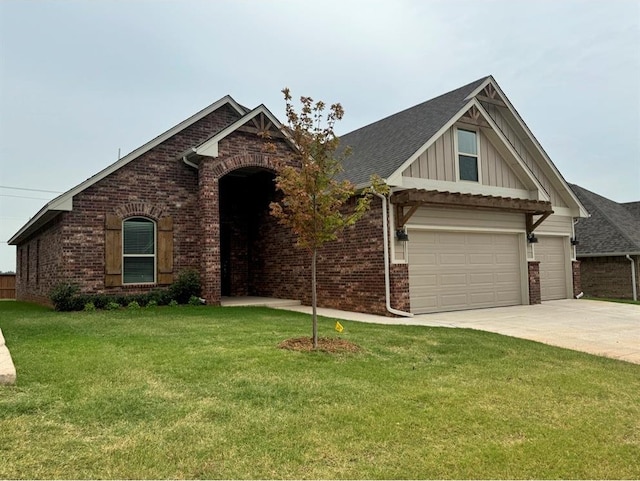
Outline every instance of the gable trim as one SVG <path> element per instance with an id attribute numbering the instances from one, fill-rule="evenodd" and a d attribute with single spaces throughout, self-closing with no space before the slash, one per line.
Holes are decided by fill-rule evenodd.
<path id="1" fill-rule="evenodd" d="M 579 211 L 579 217 L 588 217 L 588 212 L 579 200 L 555 165 L 549 157 L 544 149 L 530 130 L 515 108 L 494 79 L 490 75 L 471 95 L 477 96 L 489 83 L 491 83 L 513 117 L 532 143 L 556 178 L 561 184 L 565 193 L 569 195 L 570 199 L 574 202 Z"/>
<path id="2" fill-rule="evenodd" d="M 254 118 L 260 114 L 265 115 L 274 126 L 282 133 L 289 144 L 293 147 L 294 145 L 292 140 L 285 130 L 280 122 L 267 108 L 263 103 L 212 137 L 193 149 L 192 153 L 200 156 L 219 157 L 219 142 Z M 193 162 L 187 165 L 193 166 Z M 186 164 L 188 159 L 184 159 Z"/>
<path id="3" fill-rule="evenodd" d="M 391 186 L 402 186 L 406 183 L 401 173 L 415 161 L 447 131 L 455 125 L 471 107 L 475 106 L 505 146 L 513 156 L 520 167 L 521 171 L 536 189 L 540 200 L 550 200 L 550 197 L 536 177 L 532 173 L 524 161 L 511 145 L 481 104 L 475 97 L 472 97 L 455 115 L 408 159 L 387 179 L 387 183 Z M 479 88 L 487 85 L 488 80 L 482 83 Z M 458 182 L 447 183 L 450 187 Z"/>
<path id="4" fill-rule="evenodd" d="M 225 105 L 229 105 L 240 115 L 245 115 L 246 112 L 231 96 L 227 95 L 183 121 L 128 154 L 78 185 L 50 201 L 32 218 L 8 241 L 8 245 L 16 245 L 25 237 L 33 233 L 58 213 L 73 210 L 73 197 L 88 188 L 147 152 L 181 131 Z M 57 212 L 53 215 L 47 214 L 53 211 Z"/>

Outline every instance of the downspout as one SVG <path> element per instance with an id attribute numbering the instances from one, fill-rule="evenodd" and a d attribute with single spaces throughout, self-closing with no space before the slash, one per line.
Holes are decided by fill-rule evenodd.
<path id="1" fill-rule="evenodd" d="M 633 296 L 633 300 L 636 301 L 638 300 L 637 296 L 636 277 L 636 268 L 634 259 L 627 254 L 625 258 L 631 262 L 632 282 Z"/>
<path id="2" fill-rule="evenodd" d="M 389 247 L 388 222 L 387 203 L 387 197 L 381 194 L 376 193 L 375 195 L 379 197 L 382 201 L 383 232 L 384 260 L 385 286 L 385 298 L 387 311 L 393 314 L 405 317 L 413 317 L 413 313 L 398 310 L 391 307 L 390 280 L 390 270 Z"/>

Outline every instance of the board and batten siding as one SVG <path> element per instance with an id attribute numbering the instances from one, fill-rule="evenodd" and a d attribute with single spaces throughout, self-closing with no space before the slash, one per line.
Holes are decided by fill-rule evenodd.
<path id="1" fill-rule="evenodd" d="M 458 126 L 454 126 L 448 130 L 441 136 L 407 168 L 403 172 L 403 176 L 408 177 L 452 182 L 456 181 L 455 169 L 456 155 L 454 138 Z M 525 190 L 526 188 L 486 136 L 480 130 L 479 135 L 479 151 L 481 178 L 481 184 L 484 185 Z"/>
<path id="2" fill-rule="evenodd" d="M 567 207 L 566 203 L 561 197 L 558 191 L 552 185 L 548 177 L 542 171 L 533 156 L 526 147 L 513 127 L 502 114 L 497 106 L 483 101 L 482 104 L 498 127 L 530 169 L 533 174 L 548 193 L 549 194 L 552 205 L 559 207 Z"/>
<path id="3" fill-rule="evenodd" d="M 408 177 L 454 182 L 456 180 L 454 160 L 455 156 L 454 132 L 454 128 L 450 128 L 442 135 L 405 170 L 402 175 Z"/>

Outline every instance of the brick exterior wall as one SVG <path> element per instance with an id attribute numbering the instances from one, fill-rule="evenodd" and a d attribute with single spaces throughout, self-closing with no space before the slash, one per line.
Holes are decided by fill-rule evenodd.
<path id="1" fill-rule="evenodd" d="M 132 216 L 143 216 L 157 221 L 169 215 L 173 223 L 173 275 L 185 269 L 197 269 L 200 273 L 204 296 L 210 304 L 219 304 L 223 287 L 230 296 L 252 295 L 295 299 L 310 304 L 310 255 L 296 246 L 293 234 L 270 215 L 268 205 L 275 195 L 273 179 L 279 165 L 291 161 L 289 147 L 282 141 L 275 142 L 275 151 L 266 149 L 263 140 L 253 134 L 236 131 L 219 143 L 219 158 L 202 158 L 198 170 L 184 164 L 179 157 L 181 153 L 205 140 L 239 118 L 236 112 L 226 106 L 210 114 L 73 197 L 73 210 L 59 214 L 54 220 L 17 247 L 17 277 L 16 294 L 18 299 L 47 303 L 50 290 L 59 282 L 68 281 L 79 285 L 83 293 L 129 294 L 148 291 L 156 285 L 130 285 L 109 287 L 105 286 L 105 220 L 108 214 L 123 219 Z M 385 300 L 381 202 L 374 199 L 371 211 L 337 240 L 324 246 L 318 256 L 318 304 L 322 306 L 386 315 Z M 406 265 L 394 265 L 391 269 L 392 307 L 404 310 L 409 309 L 408 270 Z"/>
<path id="2" fill-rule="evenodd" d="M 580 266 L 581 262 L 575 259 L 572 263 L 572 267 L 573 289 L 573 296 L 574 298 L 579 295 L 582 291 L 581 274 L 581 270 Z"/>
<path id="3" fill-rule="evenodd" d="M 605 257 L 584 257 L 580 258 L 580 265 L 582 290 L 586 296 L 599 297 L 606 297 L 626 299 L 633 299 L 631 262 L 623 256 L 607 256 Z M 636 267 L 636 289 L 639 296 L 640 294 L 640 256 L 631 256 L 634 260 Z"/>
<path id="4" fill-rule="evenodd" d="M 541 297 L 540 276 L 539 261 L 528 261 L 528 273 L 529 295 L 529 305 L 541 304 Z"/>

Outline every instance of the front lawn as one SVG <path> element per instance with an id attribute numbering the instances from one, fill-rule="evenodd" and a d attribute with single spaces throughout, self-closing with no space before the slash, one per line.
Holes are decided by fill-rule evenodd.
<path id="1" fill-rule="evenodd" d="M 264 308 L 166 307 L 133 311 L 60 313 L 14 301 L 0 303 L 0 325 L 18 372 L 17 386 L 0 388 L 0 478 L 459 478 L 640 478 L 640 366 L 484 332 L 456 329 L 373 325 L 342 321 L 346 329 L 340 336 L 333 329 L 334 319 L 320 319 L 320 336 L 339 336 L 363 348 L 359 353 L 304 353 L 276 348 L 282 340 L 310 334 L 309 316 Z"/>

